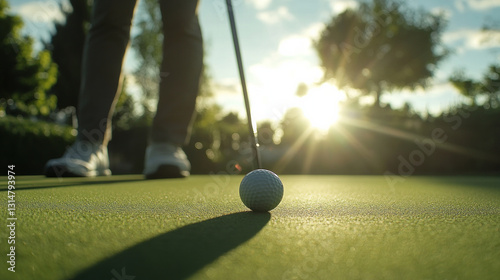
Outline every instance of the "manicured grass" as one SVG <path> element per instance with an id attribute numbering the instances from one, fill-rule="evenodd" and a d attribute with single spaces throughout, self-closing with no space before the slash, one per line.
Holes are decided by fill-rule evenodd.
<path id="1" fill-rule="evenodd" d="M 391 187 L 383 176 L 281 176 L 286 191 L 282 203 L 270 213 L 260 214 L 248 212 L 239 199 L 238 189 L 242 176 L 193 176 L 183 179 L 145 181 L 139 174 L 104 178 L 89 178 L 51 179 L 34 176 L 16 177 L 16 273 L 8 272 L 7 241 L 7 178 L 2 176 L 0 221 L 6 225 L 1 225 L 0 279 L 130 279 L 123 276 L 135 276 L 134 280 L 149 279 L 448 279 L 497 279 L 500 274 L 500 177 L 412 177 Z"/>

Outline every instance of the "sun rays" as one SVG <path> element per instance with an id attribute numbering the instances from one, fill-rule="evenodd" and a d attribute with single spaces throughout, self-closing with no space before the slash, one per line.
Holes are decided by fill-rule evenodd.
<path id="1" fill-rule="evenodd" d="M 494 156 L 478 150 L 449 142 L 444 128 L 438 127 L 431 131 L 429 135 L 414 132 L 404 128 L 398 128 L 375 120 L 368 115 L 355 115 L 343 114 L 341 107 L 342 103 L 338 102 L 336 111 L 331 110 L 331 101 L 322 103 L 330 106 L 322 105 L 315 103 L 324 99 L 312 99 L 308 101 L 304 100 L 303 109 L 303 117 L 309 121 L 309 126 L 304 128 L 286 147 L 280 158 L 273 167 L 278 173 L 290 169 L 303 174 L 311 173 L 318 174 L 337 172 L 335 168 L 340 167 L 341 172 L 352 172 L 341 168 L 345 161 L 360 160 L 355 165 L 361 169 L 376 174 L 383 174 L 388 171 L 389 166 L 402 157 L 409 158 L 409 162 L 419 160 L 419 165 L 423 163 L 427 157 L 432 157 L 435 150 L 439 150 L 473 158 L 496 162 L 500 160 Z M 401 145 L 406 142 L 403 154 L 396 154 L 392 155 L 392 151 L 398 148 L 390 145 Z M 371 139 L 377 134 L 387 136 L 387 141 L 373 143 Z M 327 115 L 319 113 L 327 106 L 334 115 Z M 343 156 L 343 160 L 325 161 L 325 158 L 338 158 Z M 325 166 L 324 162 L 334 162 L 340 166 Z M 307 113 L 308 105 L 318 110 Z M 441 132 L 439 139 L 434 139 L 436 136 L 435 129 Z M 328 118 L 327 122 L 322 118 Z"/>
<path id="2" fill-rule="evenodd" d="M 322 84 L 321 86 L 310 89 L 307 95 L 301 98 L 302 99 L 299 108 L 303 111 L 304 115 L 310 122 L 312 127 L 322 132 L 327 132 L 331 126 L 335 125 L 339 119 L 340 115 L 340 102 L 345 96 L 334 86 L 330 84 Z"/>

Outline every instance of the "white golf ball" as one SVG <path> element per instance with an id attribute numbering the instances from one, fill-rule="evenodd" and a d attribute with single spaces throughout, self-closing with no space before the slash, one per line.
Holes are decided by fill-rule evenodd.
<path id="1" fill-rule="evenodd" d="M 284 190 L 283 185 L 279 177 L 274 173 L 268 170 L 262 169 L 256 169 L 247 174 L 240 183 L 239 193 L 242 201 L 247 207 L 256 212 L 266 212 L 275 208 L 282 200 Z"/>

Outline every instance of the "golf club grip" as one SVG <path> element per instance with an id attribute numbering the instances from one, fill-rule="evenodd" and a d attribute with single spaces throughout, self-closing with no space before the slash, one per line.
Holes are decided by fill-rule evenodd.
<path id="1" fill-rule="evenodd" d="M 261 162 L 259 153 L 258 149 L 257 134 L 253 127 L 253 123 L 251 115 L 250 103 L 248 95 L 245 77 L 244 72 L 242 59 L 236 27 L 232 4 L 231 0 L 226 0 L 226 2 L 232 35 L 235 50 L 237 61 L 241 84 L 244 97 L 246 111 L 250 136 L 251 143 L 254 155 L 254 168 L 261 168 Z"/>

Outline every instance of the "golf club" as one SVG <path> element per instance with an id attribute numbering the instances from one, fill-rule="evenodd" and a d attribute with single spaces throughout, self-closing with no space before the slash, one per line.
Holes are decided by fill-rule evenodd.
<path id="1" fill-rule="evenodd" d="M 236 55 L 240 78 L 244 98 L 247 117 L 248 123 L 248 127 L 250 135 L 250 139 L 254 155 L 254 169 L 261 168 L 261 163 L 258 148 L 257 134 L 253 127 L 253 124 L 251 116 L 250 104 L 247 89 L 244 73 L 243 65 L 241 55 L 234 16 L 232 4 L 232 0 L 226 0 L 226 2 L 230 24 L 233 40 Z"/>

